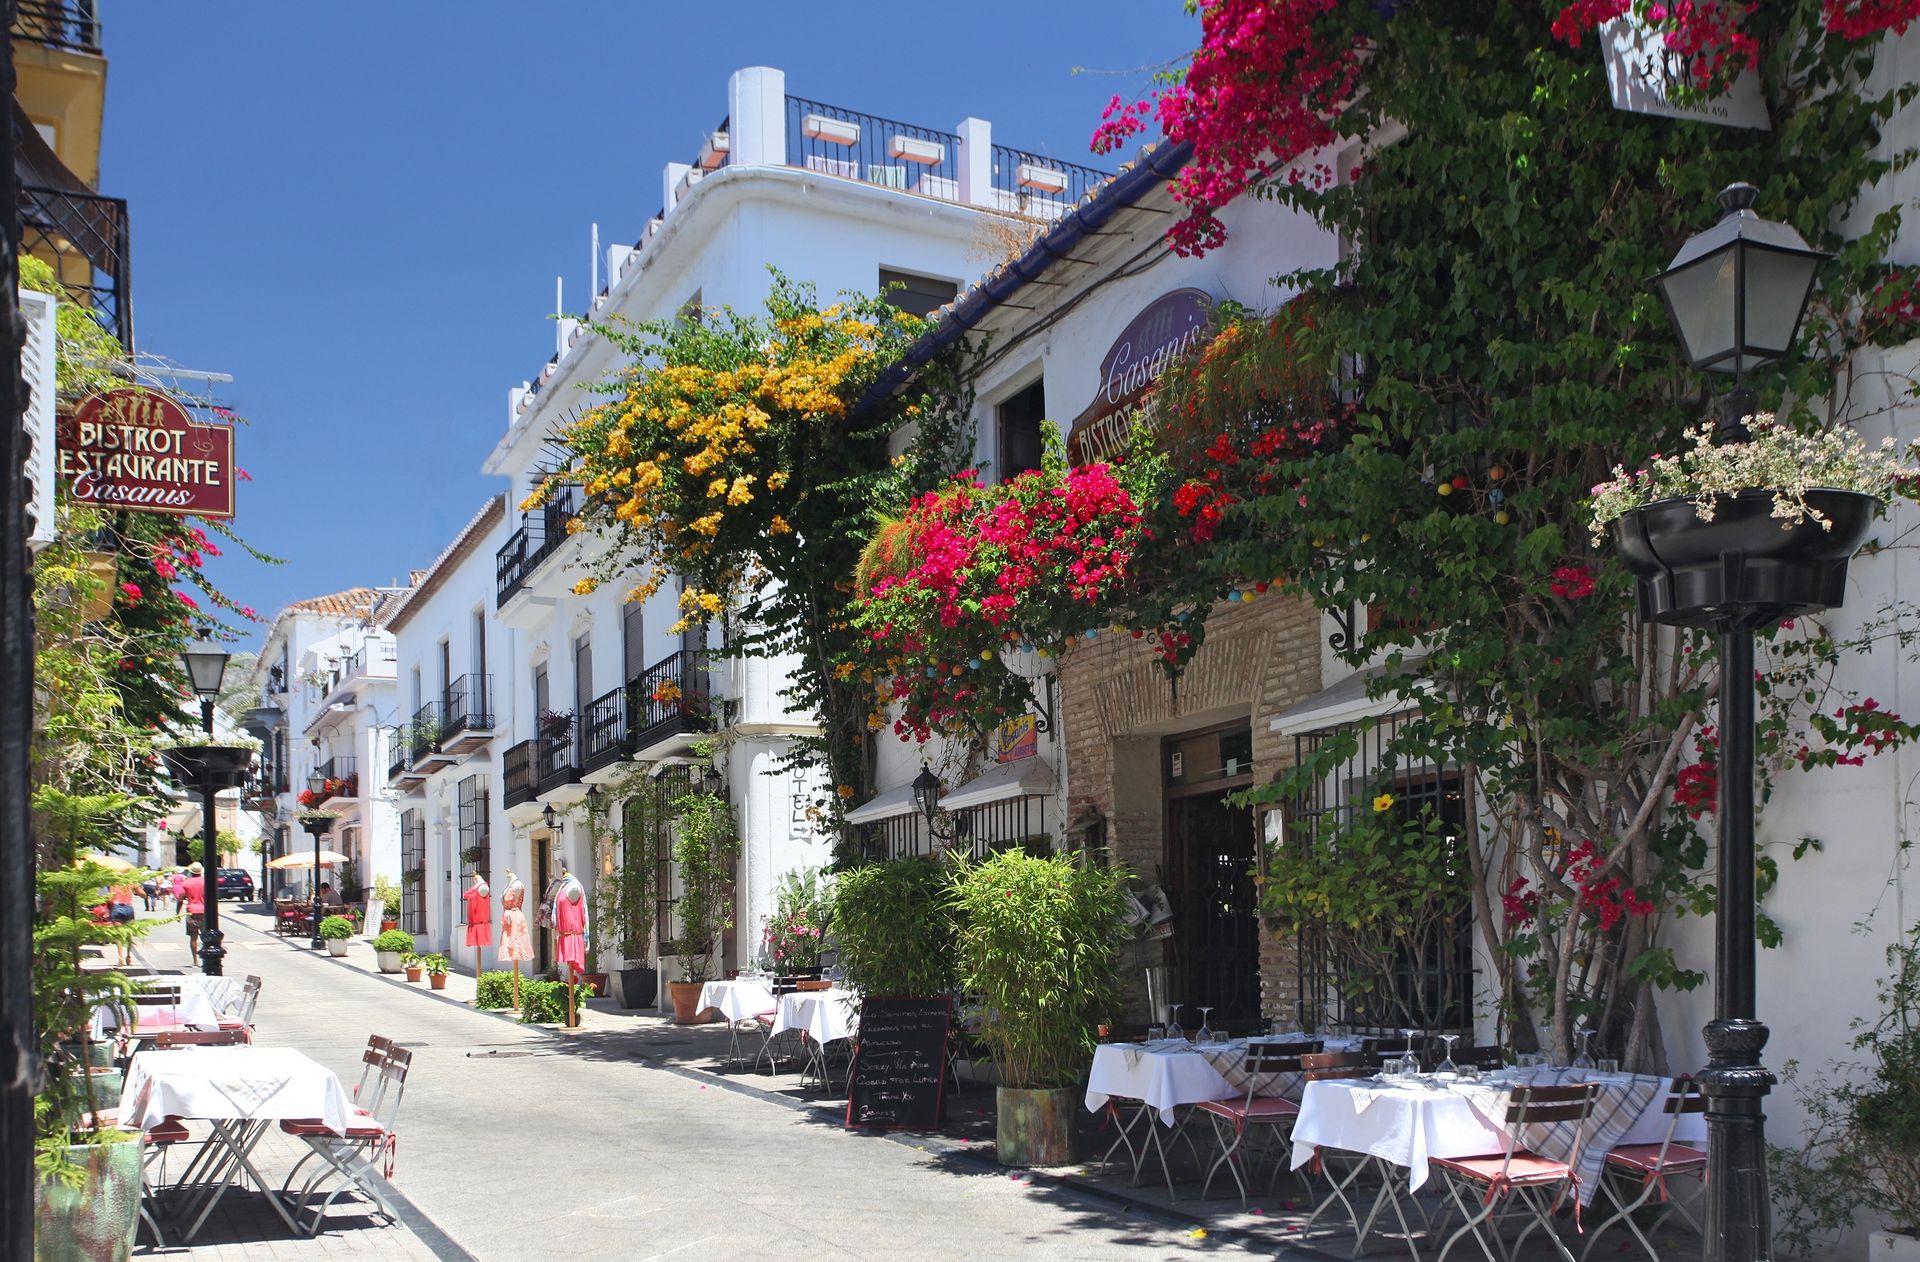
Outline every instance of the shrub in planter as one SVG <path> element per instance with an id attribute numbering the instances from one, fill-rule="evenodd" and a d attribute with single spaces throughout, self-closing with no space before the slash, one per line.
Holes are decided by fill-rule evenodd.
<path id="1" fill-rule="evenodd" d="M 832 894 L 831 930 L 849 986 L 869 995 L 933 996 L 950 992 L 956 984 L 958 907 L 951 894 L 949 873 L 941 864 L 924 859 L 908 858 L 862 865 L 839 874 Z"/>
<path id="2" fill-rule="evenodd" d="M 402 955 L 416 951 L 416 944 L 412 935 L 396 930 L 388 930 L 379 934 L 374 940 L 373 945 L 376 952 L 379 970 L 384 973 L 398 973 L 402 967 Z"/>
<path id="3" fill-rule="evenodd" d="M 1075 1092 L 1091 1064 L 1099 1025 L 1110 1020 L 1118 1001 L 1117 948 L 1125 936 L 1123 910 L 1127 874 L 1124 869 L 1100 867 L 1079 854 L 1040 859 L 1015 850 L 956 868 L 952 896 L 962 919 L 958 934 L 960 984 L 981 998 L 986 1015 L 980 1035 L 1000 1072 L 996 1140 L 999 1161 L 1006 1165 L 1060 1165 L 1071 1161 Z"/>
<path id="4" fill-rule="evenodd" d="M 565 1023 L 567 1016 L 566 983 L 543 979 L 525 979 L 521 986 L 523 1023 L 536 1024 L 543 1023 L 550 1024 Z M 576 1013 L 584 1010 L 586 1002 L 594 994 L 591 986 L 580 984 L 575 986 L 574 1004 Z"/>
<path id="5" fill-rule="evenodd" d="M 481 972 L 476 979 L 475 1007 L 483 1009 L 505 1009 L 513 1007 L 512 972 L 503 970 Z"/>
<path id="6" fill-rule="evenodd" d="M 420 961 L 428 976 L 432 989 L 441 990 L 445 988 L 450 965 L 448 958 L 444 954 L 434 953 L 424 956 Z"/>
<path id="7" fill-rule="evenodd" d="M 423 957 L 413 950 L 401 953 L 400 962 L 409 982 L 418 982 L 421 978 L 423 971 Z"/>
<path id="8" fill-rule="evenodd" d="M 318 929 L 319 936 L 326 943 L 329 954 L 335 957 L 345 957 L 349 943 L 354 933 L 354 923 L 346 917 L 336 915 L 323 918 Z"/>

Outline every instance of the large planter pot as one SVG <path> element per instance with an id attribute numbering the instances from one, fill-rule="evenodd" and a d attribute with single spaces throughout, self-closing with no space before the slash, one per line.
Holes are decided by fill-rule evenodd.
<path id="1" fill-rule="evenodd" d="M 591 972 L 581 974 L 578 979 L 580 983 L 590 986 L 594 997 L 606 997 L 610 990 L 609 974 L 603 973 Z"/>
<path id="2" fill-rule="evenodd" d="M 655 968 L 642 967 L 617 970 L 611 976 L 613 996 L 623 1009 L 641 1009 L 655 1007 L 658 997 L 658 972 Z"/>
<path id="3" fill-rule="evenodd" d="M 447 973 L 436 973 L 429 974 L 430 988 L 437 991 L 445 989 L 448 977 Z"/>
<path id="4" fill-rule="evenodd" d="M 1868 1262 L 1920 1262 L 1920 1238 L 1886 1230 L 1877 1230 L 1870 1233 L 1868 1240 Z"/>
<path id="5" fill-rule="evenodd" d="M 399 921 L 395 918 L 383 918 L 380 923 L 381 932 L 393 931 L 399 929 Z"/>
<path id="6" fill-rule="evenodd" d="M 136 1141 L 95 1146 L 73 1146 L 68 1149 L 69 1159 L 87 1169 L 87 1177 L 80 1187 L 72 1188 L 35 1179 L 35 1262 L 123 1262 L 131 1257 L 137 1232 L 142 1146 Z"/>
<path id="7" fill-rule="evenodd" d="M 402 965 L 400 959 L 400 953 L 396 951 L 376 951 L 377 966 L 380 972 L 389 974 L 402 972 Z"/>
<path id="8" fill-rule="evenodd" d="M 348 954 L 349 941 L 345 939 L 326 939 L 325 945 L 329 955 L 336 958 L 344 957 Z"/>
<path id="9" fill-rule="evenodd" d="M 206 745 L 170 747 L 159 751 L 171 777 L 177 787 L 199 791 L 219 791 L 240 787 L 246 782 L 248 769 L 254 757 L 254 750 L 242 747 Z"/>
<path id="10" fill-rule="evenodd" d="M 698 982 L 674 981 L 668 984 L 673 1004 L 675 1024 L 686 1025 L 705 1023 L 707 1019 L 703 1011 L 697 1008 L 703 984 Z"/>
<path id="11" fill-rule="evenodd" d="M 1772 514 L 1773 496 L 1765 490 L 1718 498 L 1712 521 L 1702 521 L 1690 500 L 1658 500 L 1612 522 L 1612 536 L 1621 561 L 1636 578 L 1639 612 L 1645 620 L 1671 625 L 1707 628 L 1743 615 L 1754 626 L 1843 604 L 1848 562 L 1866 536 L 1880 501 L 1856 492 L 1818 490 L 1807 492 L 1807 502 L 1830 520 L 1830 529 L 1808 519 L 1785 528 Z"/>
<path id="12" fill-rule="evenodd" d="M 1021 1089 L 997 1087 L 996 1154 L 1001 1165 L 1020 1167 L 1048 1167 L 1069 1165 L 1073 1158 L 1073 1128 L 1075 1120 L 1075 1092 L 1072 1088 L 1048 1089 Z"/>

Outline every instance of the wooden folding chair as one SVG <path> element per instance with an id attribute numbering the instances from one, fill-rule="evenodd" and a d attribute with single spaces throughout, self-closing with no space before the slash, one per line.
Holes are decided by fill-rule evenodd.
<path id="1" fill-rule="evenodd" d="M 1476 1157 L 1433 1159 L 1432 1164 L 1446 1180 L 1449 1195 L 1465 1221 L 1445 1242 L 1436 1262 L 1444 1262 L 1457 1241 L 1471 1234 L 1489 1262 L 1517 1255 L 1527 1236 L 1541 1226 L 1565 1262 L 1577 1262 L 1553 1228 L 1551 1219 L 1568 1191 L 1577 1195 L 1581 1124 L 1589 1117 L 1601 1089 L 1596 1082 L 1562 1086 L 1518 1086 L 1513 1089 L 1503 1118 L 1509 1141 L 1502 1152 Z M 1575 1138 L 1571 1155 L 1564 1161 L 1537 1154 L 1523 1146 L 1519 1135 L 1526 1125 L 1575 1123 Z M 1516 1203 L 1532 1220 L 1509 1249 L 1496 1237 L 1490 1240 L 1481 1227 L 1497 1212 Z"/>
<path id="2" fill-rule="evenodd" d="M 1208 1168 L 1201 1199 L 1207 1196 L 1212 1179 L 1222 1165 L 1226 1165 L 1240 1191 L 1244 1211 L 1247 1199 L 1247 1179 L 1243 1175 L 1245 1160 L 1242 1151 L 1251 1133 L 1268 1132 L 1279 1139 L 1273 1177 L 1277 1177 L 1287 1151 L 1287 1136 L 1301 1109 L 1297 1102 L 1275 1095 L 1257 1095 L 1258 1089 L 1279 1074 L 1302 1074 L 1304 1056 L 1321 1052 L 1321 1041 L 1283 1042 L 1250 1039 L 1242 1069 L 1248 1076 L 1245 1096 L 1202 1102 L 1193 1107 L 1210 1118 L 1223 1151 Z"/>
<path id="3" fill-rule="evenodd" d="M 330 1175 L 339 1175 L 341 1183 L 316 1206 L 309 1235 L 318 1236 L 328 1207 L 351 1188 L 367 1196 L 390 1223 L 397 1219 L 379 1184 L 391 1178 L 397 1144 L 396 1118 L 412 1060 L 411 1050 L 390 1044 L 371 1106 L 357 1111 L 344 1132 L 335 1131 L 317 1119 L 288 1120 L 279 1124 L 282 1132 L 302 1139 L 325 1166 L 303 1185 L 294 1207 L 295 1217 L 305 1212 L 308 1204 Z"/>
<path id="4" fill-rule="evenodd" d="M 1590 1256 L 1600 1237 L 1617 1223 L 1624 1223 L 1653 1262 L 1659 1262 L 1659 1254 L 1633 1215 L 1655 1197 L 1665 1207 L 1648 1230 L 1657 1231 L 1674 1214 L 1679 1214 L 1697 1234 L 1702 1234 L 1701 1224 L 1673 1197 L 1667 1180 L 1678 1177 L 1696 1180 L 1704 1187 L 1708 1157 L 1706 1150 L 1675 1142 L 1675 1134 L 1682 1115 L 1705 1113 L 1706 1100 L 1697 1083 L 1685 1075 L 1675 1079 L 1663 1107 L 1669 1118 L 1666 1134 L 1659 1144 L 1617 1145 L 1609 1150 L 1603 1165 L 1599 1191 L 1616 1207 L 1616 1212 L 1591 1232 L 1581 1262 Z"/>

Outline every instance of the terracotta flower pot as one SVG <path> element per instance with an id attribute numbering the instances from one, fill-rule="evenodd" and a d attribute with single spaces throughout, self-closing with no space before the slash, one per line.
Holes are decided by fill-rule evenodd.
<path id="1" fill-rule="evenodd" d="M 434 974 L 429 974 L 429 979 L 432 990 L 444 990 L 447 983 L 448 975 L 444 973 L 436 973 Z"/>
<path id="2" fill-rule="evenodd" d="M 416 983 L 421 980 L 423 973 L 423 969 L 419 966 L 415 965 L 405 967 L 405 973 L 407 981 L 411 983 Z"/>
<path id="3" fill-rule="evenodd" d="M 668 985 L 673 1004 L 676 1024 L 685 1025 L 706 1023 L 707 1017 L 697 1007 L 703 983 L 684 981 L 672 981 Z"/>

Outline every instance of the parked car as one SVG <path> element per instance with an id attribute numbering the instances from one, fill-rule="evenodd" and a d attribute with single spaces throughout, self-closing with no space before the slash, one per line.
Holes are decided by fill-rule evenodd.
<path id="1" fill-rule="evenodd" d="M 218 875 L 218 894 L 221 899 L 237 898 L 249 901 L 255 899 L 255 888 L 253 876 L 247 870 L 236 868 L 220 868 Z"/>

